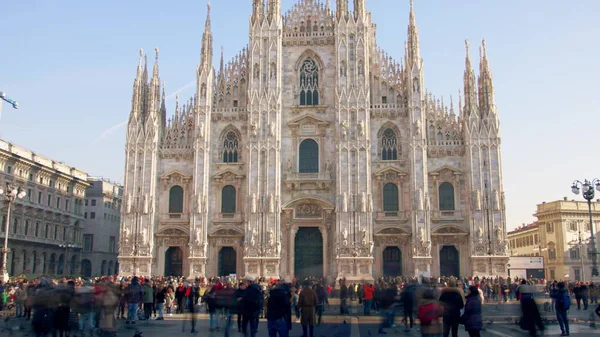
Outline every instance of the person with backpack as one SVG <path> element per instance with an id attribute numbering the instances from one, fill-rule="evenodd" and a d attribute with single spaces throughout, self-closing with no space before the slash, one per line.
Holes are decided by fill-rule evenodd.
<path id="1" fill-rule="evenodd" d="M 443 328 L 443 336 L 448 337 L 452 332 L 452 337 L 458 337 L 458 329 L 459 321 L 464 304 L 463 294 L 462 289 L 457 287 L 456 279 L 452 278 L 449 282 L 449 286 L 443 289 L 439 301 L 444 305 Z"/>
<path id="2" fill-rule="evenodd" d="M 425 289 L 423 293 L 422 299 L 417 312 L 417 316 L 420 322 L 421 328 L 421 335 L 424 337 L 442 337 L 443 331 L 440 319 L 443 315 L 443 307 L 435 300 L 433 290 L 431 289 Z"/>
<path id="3" fill-rule="evenodd" d="M 556 289 L 553 289 L 550 295 L 555 302 L 555 309 L 556 315 L 561 331 L 561 336 L 569 336 L 570 334 L 569 324 L 568 317 L 568 310 L 570 309 L 571 299 L 567 290 L 566 290 L 564 282 L 558 282 Z"/>

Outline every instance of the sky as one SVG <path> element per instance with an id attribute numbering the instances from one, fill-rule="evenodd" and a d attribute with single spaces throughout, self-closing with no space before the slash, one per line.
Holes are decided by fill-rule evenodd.
<path id="1" fill-rule="evenodd" d="M 206 0 L 160 1 L 156 0 L 100 1 L 61 0 L 3 0 L 0 15 L 0 89 L 21 104 L 17 111 L 5 103 L 0 122 L 0 137 L 40 154 L 82 169 L 93 176 L 101 176 L 118 182 L 123 182 L 125 127 L 131 106 L 132 88 L 140 47 L 152 55 L 155 47 L 160 48 L 160 71 L 169 97 L 168 108 L 172 111 L 176 91 L 184 101 L 194 93 L 195 68 L 199 62 L 202 35 L 206 13 Z M 477 47 L 485 37 L 494 80 L 496 99 L 501 124 L 503 177 L 507 208 L 507 225 L 509 229 L 534 220 L 536 204 L 565 197 L 582 199 L 571 194 L 570 187 L 573 180 L 600 177 L 600 160 L 597 134 L 600 123 L 600 71 L 598 34 L 600 30 L 600 1 L 516 0 L 415 0 L 416 21 L 420 31 L 421 55 L 424 60 L 426 89 L 437 96 L 456 97 L 463 84 L 465 50 L 464 39 L 471 40 L 471 58 L 478 63 Z M 226 61 L 248 43 L 248 24 L 252 0 L 212 0 L 212 18 L 215 54 L 223 46 Z M 378 45 L 399 61 L 403 57 L 410 0 L 367 0 L 367 7 L 377 25 Z M 283 11 L 289 10 L 296 0 L 283 0 Z"/>

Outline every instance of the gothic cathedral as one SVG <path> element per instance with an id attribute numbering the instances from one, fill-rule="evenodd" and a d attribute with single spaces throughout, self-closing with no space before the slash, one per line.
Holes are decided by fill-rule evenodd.
<path id="1" fill-rule="evenodd" d="M 459 95 L 456 110 L 452 99 L 448 105 L 425 90 L 424 63 L 420 56 L 419 35 L 411 0 L 405 55 L 399 63 L 377 46 L 375 28 L 364 0 L 355 0 L 352 13 L 347 0 L 337 0 L 336 11 L 317 0 L 300 0 L 287 14 L 281 14 L 281 0 L 253 0 L 249 44 L 235 58 L 224 64 L 222 53 L 218 73 L 213 67 L 213 43 L 209 5 L 203 37 L 195 95 L 183 103 L 178 102 L 168 120 L 157 60 L 149 79 L 146 57 L 142 50 L 133 89 L 132 107 L 127 129 L 124 201 L 120 243 L 119 262 L 121 275 L 178 275 L 200 277 L 248 274 L 269 277 L 304 277 L 311 276 L 357 280 L 400 275 L 506 276 L 508 260 L 499 125 L 485 41 L 480 48 L 479 75 L 476 79 L 466 42 L 466 67 L 464 73 L 464 92 Z"/>

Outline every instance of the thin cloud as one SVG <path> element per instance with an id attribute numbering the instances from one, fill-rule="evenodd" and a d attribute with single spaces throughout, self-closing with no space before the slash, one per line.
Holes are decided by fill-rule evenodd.
<path id="1" fill-rule="evenodd" d="M 113 134 L 120 129 L 126 126 L 127 122 L 128 121 L 124 121 L 124 122 L 119 123 L 103 131 L 103 132 L 92 142 L 97 143 L 105 139 Z"/>
<path id="2" fill-rule="evenodd" d="M 178 89 L 174 92 L 165 97 L 167 98 L 165 99 L 169 100 L 174 98 L 179 94 L 184 91 L 196 84 L 196 81 L 193 81 L 189 83 Z"/>
<path id="3" fill-rule="evenodd" d="M 105 130 L 96 138 L 93 141 L 95 144 L 107 138 L 119 130 L 127 125 L 127 121 L 126 121 L 119 123 L 110 127 Z M 166 97 L 167 101 L 173 98 L 177 95 L 191 87 L 197 83 L 193 81 L 183 86 L 167 96 Z"/>

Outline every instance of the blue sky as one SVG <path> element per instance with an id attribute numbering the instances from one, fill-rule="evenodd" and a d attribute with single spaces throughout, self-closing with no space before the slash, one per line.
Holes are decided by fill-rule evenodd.
<path id="1" fill-rule="evenodd" d="M 570 196 L 570 183 L 575 179 L 600 177 L 597 132 L 600 122 L 599 47 L 597 35 L 600 31 L 600 1 L 516 0 L 477 1 L 473 0 L 415 0 L 416 18 L 420 30 L 421 54 L 425 63 L 425 82 L 427 89 L 436 95 L 455 96 L 462 85 L 464 66 L 464 38 L 471 39 L 473 60 L 478 60 L 476 46 L 486 37 L 496 92 L 496 101 L 501 119 L 504 185 L 507 198 L 508 228 L 530 221 L 536 204 Z M 36 152 L 81 168 L 93 175 L 122 181 L 125 130 L 114 126 L 127 120 L 130 108 L 131 90 L 140 47 L 151 53 L 154 47 L 159 47 L 161 76 L 167 84 L 167 93 L 172 93 L 193 81 L 199 57 L 206 10 L 206 0 L 160 1 L 156 0 L 100 1 L 58 0 L 3 0 L 0 15 L 0 89 L 19 101 L 22 107 L 17 112 L 5 104 L 0 122 L 0 137 Z M 251 0 L 212 0 L 212 16 L 215 53 L 224 47 L 226 59 L 231 59 L 247 42 Z M 409 4 L 409 0 L 367 0 L 367 7 L 378 27 L 378 44 L 397 60 L 403 55 Z M 180 92 L 183 99 L 193 94 L 193 86 Z M 289 10 L 295 1 L 283 0 L 283 11 Z"/>

